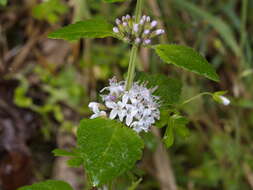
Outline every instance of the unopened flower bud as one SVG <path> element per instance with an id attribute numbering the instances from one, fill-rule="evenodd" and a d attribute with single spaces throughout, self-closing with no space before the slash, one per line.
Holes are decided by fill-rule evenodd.
<path id="1" fill-rule="evenodd" d="M 138 44 L 142 41 L 141 40 L 140 38 L 136 38 L 135 41 L 136 44 Z"/>
<path id="2" fill-rule="evenodd" d="M 117 25 L 121 24 L 120 18 L 119 20 L 118 17 L 115 21 Z"/>
<path id="3" fill-rule="evenodd" d="M 162 29 L 158 29 L 157 31 L 156 29 L 156 34 L 159 35 L 164 34 L 166 32 Z"/>
<path id="4" fill-rule="evenodd" d="M 146 35 L 150 33 L 150 30 L 146 29 L 144 32 L 145 36 Z"/>
<path id="5" fill-rule="evenodd" d="M 151 20 L 151 19 L 148 15 L 146 18 L 147 23 L 148 22 L 152 21 Z"/>
<path id="6" fill-rule="evenodd" d="M 230 100 L 224 96 L 220 96 L 220 97 L 222 104 L 226 106 L 230 104 Z"/>
<path id="7" fill-rule="evenodd" d="M 130 15 L 126 15 L 126 19 L 128 20 L 132 18 L 131 17 Z"/>
<path id="8" fill-rule="evenodd" d="M 139 25 L 138 24 L 134 24 L 133 28 L 134 32 L 136 32 L 137 34 L 139 27 Z"/>
<path id="9" fill-rule="evenodd" d="M 127 26 L 128 25 L 127 22 L 123 22 L 123 26 Z"/>
<path id="10" fill-rule="evenodd" d="M 143 19 L 140 20 L 140 25 L 143 25 L 145 22 L 145 20 Z"/>
<path id="11" fill-rule="evenodd" d="M 119 31 L 118 27 L 114 27 L 113 30 L 115 33 L 119 33 Z"/>
<path id="12" fill-rule="evenodd" d="M 145 41 L 144 39 L 144 44 L 147 45 L 151 43 L 151 40 L 150 39 L 146 39 Z"/>
<path id="13" fill-rule="evenodd" d="M 151 22 L 151 27 L 153 28 L 157 26 L 158 22 L 154 20 L 154 21 Z"/>

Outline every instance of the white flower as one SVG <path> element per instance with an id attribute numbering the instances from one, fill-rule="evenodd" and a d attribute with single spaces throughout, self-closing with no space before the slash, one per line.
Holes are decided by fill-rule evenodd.
<path id="1" fill-rule="evenodd" d="M 95 102 L 90 102 L 89 107 L 94 113 L 90 118 L 95 118 L 101 116 L 106 116 L 106 112 L 108 113 L 110 119 L 118 119 L 123 122 L 137 132 L 148 131 L 153 124 L 154 124 L 156 120 L 160 118 L 159 103 L 159 97 L 151 95 L 156 88 L 150 89 L 146 88 L 145 84 L 140 84 L 136 82 L 133 85 L 130 90 L 126 91 L 125 88 L 125 81 L 117 82 L 116 78 L 111 78 L 109 86 L 102 89 L 101 92 L 108 91 L 107 94 L 103 94 L 101 95 L 106 111 L 101 111 L 99 109 L 102 105 Z"/>
<path id="2" fill-rule="evenodd" d="M 93 112 L 98 112 L 99 110 L 99 106 L 100 104 L 96 102 L 90 102 L 88 106 Z"/>
<path id="3" fill-rule="evenodd" d="M 106 117 L 107 116 L 105 111 L 100 111 L 99 108 L 100 104 L 96 102 L 93 102 L 89 103 L 88 107 L 95 113 L 89 118 L 92 119 L 99 117 L 104 116 Z"/>
<path id="4" fill-rule="evenodd" d="M 221 101 L 223 105 L 228 106 L 230 104 L 230 100 L 226 97 L 224 96 L 220 96 Z"/>
<path id="5" fill-rule="evenodd" d="M 135 109 L 137 108 L 129 104 L 127 104 L 126 107 L 126 125 L 129 126 L 130 126 L 130 125 L 133 121 L 134 116 L 138 113 L 138 109 Z"/>
<path id="6" fill-rule="evenodd" d="M 126 115 L 126 110 L 124 109 L 125 105 L 121 102 L 120 101 L 116 103 L 114 102 L 107 102 L 105 103 L 106 107 L 110 108 L 111 110 L 109 117 L 111 119 L 115 119 L 118 115 L 120 120 L 120 121 L 124 121 L 123 120 Z"/>
<path id="7" fill-rule="evenodd" d="M 117 96 L 123 92 L 125 87 L 124 88 L 124 84 L 122 83 L 117 83 L 117 81 L 115 81 L 115 78 L 112 78 L 110 81 L 110 86 L 108 87 L 103 88 L 100 92 L 102 92 L 106 90 L 109 90 L 110 91 L 110 95 L 114 95 Z"/>

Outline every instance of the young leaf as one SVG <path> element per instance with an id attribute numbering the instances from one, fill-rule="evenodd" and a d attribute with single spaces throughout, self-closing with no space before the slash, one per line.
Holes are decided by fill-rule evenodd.
<path id="1" fill-rule="evenodd" d="M 159 74 L 150 75 L 143 72 L 141 72 L 137 74 L 136 79 L 141 82 L 147 82 L 147 86 L 148 88 L 152 88 L 157 87 L 156 91 L 153 94 L 157 96 L 159 96 L 163 106 L 166 106 L 175 104 L 179 102 L 180 98 L 182 85 L 181 82 L 175 79 L 166 77 L 166 76 Z"/>
<path id="2" fill-rule="evenodd" d="M 170 44 L 163 44 L 154 46 L 153 47 L 160 58 L 167 63 L 175 65 L 179 67 L 195 73 L 206 77 L 214 81 L 219 81 L 219 78 L 214 69 L 207 61 L 206 59 L 193 49 L 185 46 Z"/>
<path id="3" fill-rule="evenodd" d="M 74 24 L 72 24 L 57 30 L 51 33 L 48 37 L 54 39 L 62 39 L 70 41 L 78 40 L 81 38 L 102 38 L 111 36 L 115 36 L 114 35 L 112 31 L 113 26 L 105 20 L 101 18 L 95 18 L 87 20 L 78 22 Z"/>
<path id="4" fill-rule="evenodd" d="M 122 2 L 126 0 L 104 0 L 105 2 L 109 3 Z"/>
<path id="5" fill-rule="evenodd" d="M 63 181 L 55 180 L 47 180 L 47 181 L 36 183 L 32 185 L 22 187 L 17 189 L 18 190 L 73 190 L 71 186 L 67 183 Z"/>
<path id="6" fill-rule="evenodd" d="M 166 127 L 166 131 L 163 139 L 166 146 L 168 148 L 172 146 L 174 142 L 174 124 L 170 123 L 169 122 L 167 129 Z"/>
<path id="7" fill-rule="evenodd" d="M 178 115 L 174 115 L 170 117 L 168 122 L 168 126 L 165 133 L 164 138 L 165 139 L 163 139 L 166 146 L 168 148 L 172 146 L 174 142 L 174 132 L 178 134 L 181 137 L 187 137 L 189 135 L 189 131 L 187 127 L 186 126 L 188 123 L 189 122 L 188 119 L 182 116 Z"/>
<path id="8" fill-rule="evenodd" d="M 94 186 L 98 186 L 109 182 L 118 176 L 122 174 L 130 169 L 134 166 L 135 162 L 141 158 L 142 150 L 143 146 L 143 142 L 139 135 L 131 129 L 116 121 L 106 119 L 99 118 L 90 120 L 86 119 L 81 122 L 77 134 L 78 139 L 78 143 L 80 150 L 81 156 L 84 161 L 84 165 L 93 185 Z"/>
<path id="9" fill-rule="evenodd" d="M 187 127 L 188 122 L 189 124 L 189 120 L 186 118 L 182 116 L 178 115 L 174 115 L 169 119 L 172 119 L 174 123 L 174 129 L 177 134 L 181 137 L 185 138 L 185 137 L 189 136 L 190 132 L 188 128 Z"/>

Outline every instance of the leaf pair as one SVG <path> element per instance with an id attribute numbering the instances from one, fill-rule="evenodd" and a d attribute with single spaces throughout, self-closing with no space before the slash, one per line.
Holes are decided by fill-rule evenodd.
<path id="1" fill-rule="evenodd" d="M 152 47 L 160 58 L 166 63 L 171 64 L 203 76 L 214 81 L 219 81 L 219 78 L 214 69 L 207 61 L 207 60 L 193 49 L 185 46 L 170 44 L 163 44 L 159 45 L 152 46 Z M 118 38 L 114 34 L 112 28 L 114 27 L 104 19 L 100 18 L 91 19 L 75 23 L 62 28 L 50 34 L 49 33 L 49 38 L 58 39 L 62 39 L 71 41 L 78 40 L 81 38 L 98 38 L 113 37 Z"/>

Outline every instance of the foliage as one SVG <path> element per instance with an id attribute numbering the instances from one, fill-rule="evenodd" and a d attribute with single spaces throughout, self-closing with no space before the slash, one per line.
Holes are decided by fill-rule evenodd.
<path id="1" fill-rule="evenodd" d="M 252 138 L 251 127 L 253 123 L 252 104 L 252 40 L 249 35 L 252 29 L 251 22 L 253 15 L 250 11 L 244 13 L 243 8 L 248 1 L 248 11 L 253 7 L 252 2 L 247 0 L 239 1 L 235 0 L 218 2 L 194 0 L 172 0 L 169 5 L 166 0 L 146 2 L 145 11 L 157 19 L 166 29 L 166 35 L 157 40 L 158 45 L 147 46 L 152 52 L 145 50 L 141 51 L 142 57 L 136 61 L 138 70 L 146 70 L 153 74 L 137 73 L 135 80 L 146 83 L 149 88 L 157 88 L 154 94 L 161 97 L 161 119 L 155 123 L 163 136 L 162 140 L 170 152 L 173 172 L 175 173 L 178 189 L 222 189 L 227 190 L 250 189 L 249 178 L 252 172 Z M 20 82 L 14 93 L 14 103 L 19 107 L 31 110 L 36 113 L 42 121 L 42 131 L 47 140 L 54 141 L 55 134 L 58 130 L 67 129 L 72 132 L 77 120 L 90 115 L 87 105 L 88 101 L 101 98 L 96 96 L 94 92 L 105 87 L 105 81 L 114 74 L 121 79 L 128 64 L 129 54 L 128 47 L 132 44 L 121 43 L 113 39 L 88 41 L 94 38 L 114 37 L 111 24 L 115 17 L 123 15 L 133 10 L 134 3 L 122 0 L 87 0 L 87 10 L 82 11 L 90 14 L 91 19 L 86 18 L 80 22 L 68 25 L 49 34 L 49 38 L 73 41 L 81 40 L 72 45 L 67 61 L 57 68 L 48 68 L 42 60 L 42 66 L 37 66 L 32 70 L 26 65 L 25 71 L 19 72 L 15 77 Z M 92 185 L 104 185 L 113 189 L 138 189 L 142 190 L 153 189 L 159 189 L 159 177 L 154 168 L 151 160 L 160 140 L 151 133 L 143 134 L 136 134 L 128 128 L 117 122 L 101 118 L 94 120 L 83 120 L 78 129 L 78 147 L 68 150 L 57 149 L 53 151 L 55 156 L 65 156 L 69 157 L 67 164 L 72 167 L 78 167 L 83 166 L 88 173 L 87 181 L 91 181 Z M 47 21 L 52 24 L 60 21 L 62 16 L 70 9 L 75 13 L 77 7 L 84 7 L 74 4 L 69 6 L 61 1 L 49 0 L 39 4 L 32 9 L 33 15 L 36 19 Z M 227 107 L 212 104 L 204 95 L 211 96 L 217 103 L 222 103 L 220 96 L 225 95 L 224 87 L 228 92 L 232 106 Z M 145 144 L 144 159 L 139 162 L 144 171 L 140 172 L 133 168 L 137 160 L 141 159 L 143 140 Z M 30 59 L 41 57 L 37 50 L 43 46 L 39 44 L 29 55 L 28 64 Z M 120 158 L 123 147 L 127 147 L 129 159 Z M 191 72 L 220 83 L 212 83 L 190 74 Z M 44 182 L 23 188 L 26 190 L 39 187 L 43 188 Z M 71 11 L 61 24 L 71 23 L 72 15 Z M 3 58 L 8 60 L 14 49 L 10 49 Z M 23 37 L 17 36 L 22 43 L 17 43 L 15 47 L 23 47 Z M 9 43 L 12 34 L 8 28 L 7 42 Z M 43 25 L 43 30 L 52 31 L 53 29 Z M 199 93 L 207 90 L 209 91 L 220 90 L 213 93 Z M 161 64 L 155 54 L 167 64 Z M 222 73 L 220 79 L 216 73 L 215 69 Z M 0 9 L 9 13 L 8 6 Z M 153 9 L 155 3 L 160 16 Z M 177 67 L 184 69 L 190 72 L 181 72 Z M 131 148 L 135 148 L 134 155 L 130 154 Z M 133 146 L 126 146 L 132 142 L 138 142 Z M 6 4 L 5 0 L 0 1 L 0 6 Z M 110 167 L 109 160 L 117 167 Z M 187 44 L 193 48 L 175 44 Z M 70 63 L 74 65 L 68 66 L 61 66 Z M 41 23 L 33 25 L 39 28 Z M 120 159 L 110 159 L 113 156 Z M 167 36 L 172 43 L 168 43 Z M 106 149 L 110 150 L 102 155 Z M 106 4 L 102 1 L 109 3 L 117 4 Z M 24 37 L 29 40 L 30 36 Z M 108 145 L 110 139 L 112 144 Z M 69 112 L 73 112 L 69 117 Z"/>
<path id="2" fill-rule="evenodd" d="M 215 81 L 219 81 L 219 78 L 214 69 L 203 57 L 191 48 L 179 45 L 156 45 L 158 46 L 154 46 L 154 48 L 159 56 L 162 60 L 169 64 L 173 64 L 177 66 L 193 72 L 204 76 L 210 79 Z"/>
<path id="3" fill-rule="evenodd" d="M 0 6 L 6 6 L 8 2 L 7 0 L 0 0 Z"/>
<path id="4" fill-rule="evenodd" d="M 62 28 L 50 34 L 49 35 L 50 38 L 57 39 L 63 39 L 71 41 L 77 40 L 81 38 L 105 38 L 103 37 L 113 36 L 112 27 L 113 26 L 104 20 L 105 19 L 100 18 L 96 18 L 94 19 L 90 19 L 85 21 L 81 21 Z"/>
<path id="5" fill-rule="evenodd" d="M 58 189 L 65 190 L 73 190 L 70 185 L 63 181 L 53 180 L 48 180 L 43 182 L 37 183 L 36 183 L 30 186 L 26 186 L 18 189 L 19 190 L 60 190 Z"/>
<path id="6" fill-rule="evenodd" d="M 115 178 L 132 168 L 135 162 L 141 158 L 141 154 L 143 146 L 143 143 L 140 137 L 131 129 L 124 126 L 120 123 L 115 121 L 103 119 L 96 119 L 92 120 L 82 120 L 77 134 L 78 140 L 78 144 L 80 148 L 81 156 L 83 158 L 85 166 L 93 186 L 105 184 L 111 181 Z"/>
<path id="7" fill-rule="evenodd" d="M 68 7 L 59 0 L 49 0 L 47 1 L 40 3 L 42 4 L 37 5 L 34 7 L 32 12 L 34 17 L 37 19 L 41 20 L 45 20 L 52 24 L 53 24 L 59 21 L 59 17 L 68 11 Z"/>

